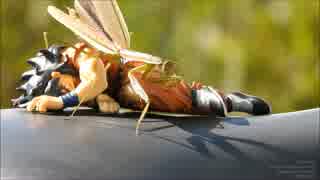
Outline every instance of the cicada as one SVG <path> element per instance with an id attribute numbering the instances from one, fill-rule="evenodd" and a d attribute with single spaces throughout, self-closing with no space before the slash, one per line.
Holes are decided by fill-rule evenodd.
<path id="1" fill-rule="evenodd" d="M 130 49 L 130 35 L 125 20 L 116 0 L 74 0 L 74 8 L 68 8 L 68 14 L 53 6 L 48 6 L 48 11 L 51 16 L 78 36 L 83 41 L 66 47 L 62 46 L 52 46 L 39 52 L 36 57 L 32 58 L 28 61 L 34 68 L 23 74 L 23 79 L 28 82 L 19 88 L 26 92 L 23 96 L 14 101 L 16 105 L 28 102 L 28 110 L 35 109 L 40 112 L 52 109 L 62 109 L 77 102 L 89 104 L 93 100 L 99 102 L 105 100 L 111 104 L 118 104 L 122 107 L 142 111 L 136 126 L 137 133 L 146 113 L 150 110 L 167 114 L 178 113 L 188 115 L 204 115 L 213 114 L 225 117 L 229 111 L 240 111 L 257 115 L 270 113 L 270 109 L 268 104 L 260 98 L 237 92 L 226 95 L 222 92 L 197 82 L 189 84 L 176 74 L 174 68 L 175 64 L 171 61 L 145 53 L 135 51 Z M 111 112 L 115 112 L 119 109 L 112 105 Z M 54 97 L 61 97 L 60 100 Z"/>

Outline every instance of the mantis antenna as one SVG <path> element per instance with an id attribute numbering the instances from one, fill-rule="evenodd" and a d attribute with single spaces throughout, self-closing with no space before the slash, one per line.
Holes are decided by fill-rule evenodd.
<path id="1" fill-rule="evenodd" d="M 43 32 L 44 42 L 45 42 L 45 46 L 48 50 L 49 46 L 47 35 L 47 32 Z"/>

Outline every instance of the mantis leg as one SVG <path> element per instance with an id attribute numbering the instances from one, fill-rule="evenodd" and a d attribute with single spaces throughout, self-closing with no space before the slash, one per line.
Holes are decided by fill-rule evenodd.
<path id="1" fill-rule="evenodd" d="M 143 70 L 143 73 L 147 71 L 148 67 L 147 65 L 141 65 L 143 66 L 139 66 L 135 68 L 134 68 L 128 72 L 128 76 L 131 84 L 133 88 L 133 89 L 141 99 L 143 99 L 146 104 L 146 105 L 143 110 L 138 121 L 136 125 L 136 135 L 140 134 L 139 133 L 139 128 L 148 110 L 150 105 L 150 101 L 148 96 L 139 82 L 133 74 L 135 72 L 142 72 Z"/>
<path id="2" fill-rule="evenodd" d="M 150 102 L 147 102 L 146 105 L 143 110 L 136 125 L 136 135 L 139 135 L 139 129 L 142 122 L 149 108 L 150 104 Z"/>

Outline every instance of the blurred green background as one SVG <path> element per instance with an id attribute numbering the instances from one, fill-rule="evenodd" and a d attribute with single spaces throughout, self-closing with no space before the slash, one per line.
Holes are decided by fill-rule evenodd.
<path id="1" fill-rule="evenodd" d="M 189 81 L 200 81 L 227 92 L 240 90 L 252 94 L 263 97 L 272 104 L 273 112 L 280 112 L 302 110 L 319 106 L 319 4 L 319 0 L 160 0 L 118 0 L 132 35 L 132 49 L 133 49 L 178 61 L 178 72 Z M 7 108 L 11 106 L 10 99 L 19 95 L 15 90 L 18 84 L 21 73 L 29 68 L 26 63 L 27 59 L 35 55 L 37 50 L 44 47 L 42 32 L 47 31 L 50 43 L 76 42 L 77 38 L 68 30 L 48 16 L 46 11 L 48 5 L 55 5 L 61 8 L 73 7 L 73 0 L 1 0 L 1 108 Z"/>

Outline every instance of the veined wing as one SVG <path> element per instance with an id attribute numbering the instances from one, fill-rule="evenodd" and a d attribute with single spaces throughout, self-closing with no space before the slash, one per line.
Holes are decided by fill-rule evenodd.
<path id="1" fill-rule="evenodd" d="M 81 19 L 86 20 L 90 25 L 99 27 L 104 32 L 106 36 L 110 38 L 117 47 L 119 49 L 126 49 L 130 48 L 130 35 L 125 21 L 120 9 L 116 0 L 75 0 L 75 5 L 74 3 L 75 8 Z"/>
<path id="2" fill-rule="evenodd" d="M 120 10 L 115 0 L 75 0 L 75 7 L 78 14 L 80 18 L 68 15 L 55 7 L 49 5 L 48 10 L 49 14 L 76 34 L 86 41 L 91 45 L 101 51 L 110 54 L 116 54 L 120 53 L 120 56 L 124 58 L 125 61 L 138 61 L 147 63 L 152 64 L 162 64 L 162 59 L 158 57 L 148 54 L 129 50 L 124 47 L 129 47 L 130 40 L 128 31 Z M 106 24 L 102 27 L 101 17 L 108 17 L 103 15 L 98 16 L 97 12 L 94 8 L 108 7 L 110 10 L 111 6 L 114 10 L 112 14 L 117 15 L 118 19 L 118 26 L 111 31 L 103 27 L 111 26 L 113 23 Z M 118 36 L 123 38 L 123 41 L 120 40 L 118 41 L 128 45 L 120 46 L 115 44 L 117 41 L 112 38 L 117 37 L 110 34 L 107 32 L 111 32 L 115 34 L 118 32 L 122 32 L 123 36 L 122 37 L 119 33 Z M 105 6 L 98 6 L 99 2 Z M 121 29 L 121 31 L 114 31 L 117 29 Z M 110 17 L 113 15 L 109 15 Z"/>
<path id="3" fill-rule="evenodd" d="M 95 29 L 95 27 L 91 26 L 87 23 L 82 21 L 78 18 L 67 14 L 53 6 L 49 6 L 48 9 L 48 13 L 56 20 L 64 25 L 81 38 L 99 50 L 106 53 L 111 54 L 117 54 L 118 50 L 111 40 L 102 33 L 99 29 Z"/>
<path id="4" fill-rule="evenodd" d="M 91 1 L 85 1 L 81 2 L 82 4 L 77 0 L 75 0 L 74 3 L 74 7 L 76 11 L 76 13 L 80 19 L 82 21 L 89 25 L 91 27 L 98 30 L 102 33 L 111 41 L 113 41 L 111 38 L 104 29 L 95 13 L 95 11 L 94 13 L 90 7 L 93 5 L 90 6 Z"/>

